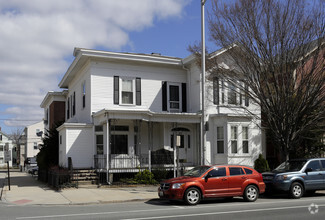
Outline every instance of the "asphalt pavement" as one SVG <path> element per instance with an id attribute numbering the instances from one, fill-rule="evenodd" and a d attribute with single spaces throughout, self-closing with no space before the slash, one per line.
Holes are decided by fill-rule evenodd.
<path id="1" fill-rule="evenodd" d="M 1 202 L 14 205 L 68 205 L 91 204 L 122 202 L 131 201 L 144 201 L 158 198 L 157 190 L 158 186 L 144 186 L 122 187 L 109 187 L 105 186 L 101 187 L 93 186 L 74 188 L 67 188 L 59 190 L 56 190 L 39 181 L 34 177 L 28 173 L 17 171 L 19 170 L 10 171 L 10 189 L 9 191 L 7 173 L 5 170 L 0 170 L 0 190 L 2 191 Z M 5 183 L 3 187 L 3 182 Z"/>

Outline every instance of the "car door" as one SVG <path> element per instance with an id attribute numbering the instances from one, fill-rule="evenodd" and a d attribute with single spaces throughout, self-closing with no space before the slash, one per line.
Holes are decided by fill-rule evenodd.
<path id="1" fill-rule="evenodd" d="M 322 185 L 321 189 L 325 189 L 325 159 L 321 159 L 323 160 L 320 160 L 322 167 L 323 182 Z"/>
<path id="2" fill-rule="evenodd" d="M 207 197 L 217 197 L 225 195 L 228 193 L 228 178 L 226 174 L 226 168 L 224 167 L 218 167 L 209 171 L 209 172 L 205 177 L 203 184 L 206 198 Z"/>
<path id="3" fill-rule="evenodd" d="M 305 180 L 305 186 L 306 190 L 315 190 L 320 189 L 323 187 L 324 177 L 320 162 L 319 160 L 312 160 L 314 161 L 309 161 L 309 163 L 307 165 L 305 170 L 306 174 L 304 178 Z M 309 170 L 311 171 L 308 171 Z"/>
<path id="4" fill-rule="evenodd" d="M 229 188 L 228 189 L 230 194 L 234 195 L 241 195 L 243 183 L 247 180 L 247 176 L 245 174 L 242 169 L 242 167 L 229 167 L 229 173 L 228 184 Z"/>

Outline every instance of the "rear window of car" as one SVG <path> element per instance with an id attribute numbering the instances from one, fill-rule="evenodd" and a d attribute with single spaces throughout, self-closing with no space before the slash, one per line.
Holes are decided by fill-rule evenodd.
<path id="1" fill-rule="evenodd" d="M 239 175 L 243 175 L 244 173 L 241 167 L 229 167 L 230 176 Z"/>
<path id="2" fill-rule="evenodd" d="M 247 175 L 252 174 L 253 174 L 253 171 L 251 169 L 245 168 L 244 169 Z"/>

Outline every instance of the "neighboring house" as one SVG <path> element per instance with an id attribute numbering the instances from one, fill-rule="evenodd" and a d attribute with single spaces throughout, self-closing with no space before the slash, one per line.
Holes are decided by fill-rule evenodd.
<path id="1" fill-rule="evenodd" d="M 67 91 L 57 92 L 51 91 L 47 93 L 47 94 L 42 102 L 40 106 L 44 109 L 44 130 L 45 132 L 56 127 L 57 123 L 64 122 L 65 120 L 65 104 L 67 93 Z"/>
<path id="2" fill-rule="evenodd" d="M 11 159 L 9 162 L 9 167 L 12 167 L 15 162 L 15 157 L 14 157 L 16 149 L 16 146 L 10 138 L 9 135 L 8 135 L 1 131 L 1 126 L 0 129 L 0 167 L 6 167 L 7 165 L 7 163 L 5 161 L 5 151 L 8 150 L 11 152 Z"/>
<path id="3" fill-rule="evenodd" d="M 201 107 L 200 70 L 193 55 L 184 59 L 153 54 L 149 55 L 145 54 L 119 53 L 77 48 L 73 51 L 75 58 L 59 84 L 60 89 L 68 89 L 64 92 L 65 100 L 65 123 L 58 128 L 59 134 L 59 166 L 68 167 L 72 161 L 73 168 L 89 168 L 93 167 L 104 172 L 108 169 L 110 173 L 137 172 L 139 167 L 150 168 L 158 164 L 165 167 L 173 166 L 173 159 L 176 154 L 182 167 L 190 167 L 201 164 L 200 131 Z M 255 112 L 260 116 L 260 109 L 241 96 L 228 90 L 223 86 L 223 82 L 216 82 L 207 80 L 207 96 L 206 105 L 209 128 L 206 136 L 207 142 L 204 151 L 204 164 L 242 164 L 253 166 L 254 161 L 262 151 L 261 142 L 261 132 L 258 126 L 260 122 L 254 120 L 245 109 Z M 222 50 L 214 55 L 219 56 L 225 67 L 228 60 L 222 58 L 227 50 Z M 48 94 L 44 99 L 41 106 L 46 110 L 48 103 Z"/>
<path id="4" fill-rule="evenodd" d="M 23 132 L 20 138 L 19 139 L 20 151 L 20 155 L 21 161 L 20 165 L 23 166 L 24 161 L 28 158 L 36 157 L 39 151 L 40 146 L 42 143 L 42 139 L 44 131 L 44 125 L 43 121 L 41 121 L 34 124 L 25 127 Z"/>

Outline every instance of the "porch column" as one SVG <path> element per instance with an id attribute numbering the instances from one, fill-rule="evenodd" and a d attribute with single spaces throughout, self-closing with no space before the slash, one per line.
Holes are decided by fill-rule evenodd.
<path id="1" fill-rule="evenodd" d="M 152 140 L 153 138 L 153 122 L 148 122 L 148 154 L 149 152 L 148 158 L 149 162 L 148 160 L 149 171 L 151 172 L 151 154 L 153 142 Z"/>
<path id="2" fill-rule="evenodd" d="M 108 115 L 107 113 L 106 124 L 106 180 L 107 184 L 109 184 L 110 186 L 111 183 L 109 179 L 109 166 L 110 160 L 109 162 L 110 148 L 110 144 L 111 146 L 110 140 L 111 134 L 110 127 L 111 121 L 112 120 L 108 119 Z"/>

